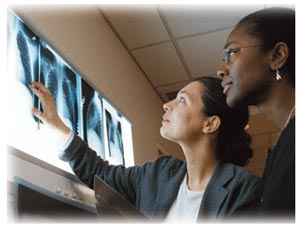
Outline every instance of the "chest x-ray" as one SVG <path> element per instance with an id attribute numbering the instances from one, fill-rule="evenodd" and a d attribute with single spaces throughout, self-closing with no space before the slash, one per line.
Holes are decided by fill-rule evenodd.
<path id="1" fill-rule="evenodd" d="M 57 55 L 49 48 L 45 45 L 41 45 L 41 49 L 40 81 L 49 89 L 53 96 L 56 105 L 57 111 L 59 115 L 64 122 L 74 133 L 79 134 L 80 123 L 78 113 L 79 115 L 79 108 L 78 104 L 80 103 L 80 95 L 78 95 L 77 87 L 78 75 Z"/>
<path id="2" fill-rule="evenodd" d="M 83 119 L 85 123 L 86 128 L 84 128 L 84 138 L 88 142 L 89 147 L 96 151 L 99 156 L 103 159 L 106 159 L 105 154 L 104 140 L 103 117 L 103 111 L 102 96 L 97 92 L 92 89 L 88 84 L 83 81 L 82 84 L 82 103 Z"/>
<path id="3" fill-rule="evenodd" d="M 34 80 L 38 80 L 39 74 L 39 42 L 38 38 L 35 34 L 31 32 L 29 28 L 25 25 L 16 17 L 12 13 L 8 13 L 8 19 L 9 23 L 8 28 L 7 53 L 9 83 L 14 93 L 14 97 L 11 99 L 20 99 L 24 100 L 23 106 L 26 106 L 26 110 L 31 109 L 32 106 L 37 106 L 37 99 L 35 99 L 34 94 L 29 90 L 28 85 Z M 28 118 L 32 121 L 36 118 L 30 114 Z"/>
<path id="4" fill-rule="evenodd" d="M 8 15 L 8 45 L 7 54 L 8 58 L 9 96 L 10 100 L 8 108 L 10 112 L 9 115 L 10 129 L 8 135 L 8 144 L 22 151 L 69 172 L 71 171 L 68 165 L 58 159 L 57 134 L 34 117 L 31 112 L 32 106 L 42 110 L 39 100 L 30 90 L 28 86 L 33 80 L 42 82 L 51 92 L 57 108 L 58 114 L 66 125 L 75 133 L 88 143 L 89 147 L 95 150 L 99 156 L 113 164 L 122 164 L 128 166 L 134 165 L 131 132 L 131 124 L 113 105 L 98 92 L 89 86 L 81 77 L 76 70 L 66 63 L 62 57 L 55 52 L 51 46 L 29 29 L 19 17 L 9 10 Z"/>
<path id="5" fill-rule="evenodd" d="M 121 124 L 122 120 L 121 121 L 121 116 L 116 109 L 104 100 L 104 108 L 105 112 L 106 128 L 108 151 L 107 149 L 108 154 L 108 158 L 116 164 L 124 164 L 124 159 L 123 140 Z"/>
<path id="6" fill-rule="evenodd" d="M 10 127 L 7 134 L 7 142 L 9 145 L 40 159 L 70 172 L 69 166 L 62 162 L 57 157 L 57 139 L 55 134 L 48 128 L 41 127 L 38 119 L 32 115 L 31 110 L 34 107 L 41 108 L 37 98 L 30 90 L 28 86 L 33 80 L 40 81 L 41 73 L 41 64 L 42 60 L 41 53 L 41 39 L 35 34 L 13 13 L 9 11 L 8 14 L 8 28 L 7 51 L 8 69 L 9 99 L 8 108 L 9 112 L 8 119 Z"/>

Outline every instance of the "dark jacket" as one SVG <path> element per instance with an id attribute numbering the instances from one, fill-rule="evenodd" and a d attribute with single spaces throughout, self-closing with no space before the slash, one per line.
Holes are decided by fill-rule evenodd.
<path id="1" fill-rule="evenodd" d="M 260 217 L 270 219 L 286 218 L 289 220 L 295 220 L 295 118 L 293 118 L 281 134 L 272 152 L 268 156 L 263 176 L 258 189 L 258 200 L 261 200 L 258 204 L 258 212 Z"/>
<path id="2" fill-rule="evenodd" d="M 134 205 L 147 217 L 154 220 L 163 220 L 166 216 L 172 204 L 176 198 L 182 180 L 187 171 L 186 162 L 169 156 L 160 156 L 153 161 L 142 164 L 143 165 L 129 167 L 109 165 L 108 162 L 104 161 L 76 135 L 70 145 L 61 156 L 61 160 L 68 161 L 75 174 L 92 189 L 94 176 L 96 173 L 117 191 Z M 226 163 L 227 164 L 218 163 L 206 188 L 204 194 L 199 212 L 199 220 L 209 219 L 214 221 L 218 218 L 233 216 L 238 213 L 246 209 L 252 202 L 259 178 L 241 167 Z"/>

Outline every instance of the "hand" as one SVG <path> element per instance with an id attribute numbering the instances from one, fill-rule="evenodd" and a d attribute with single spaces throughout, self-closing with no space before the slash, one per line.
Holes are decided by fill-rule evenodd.
<path id="1" fill-rule="evenodd" d="M 42 83 L 33 81 L 31 86 L 30 84 L 29 87 L 34 94 L 38 97 L 39 97 L 44 111 L 43 112 L 38 110 L 39 109 L 33 108 L 32 111 L 33 115 L 40 119 L 41 120 L 47 125 L 57 130 L 62 134 L 66 134 L 65 135 L 69 134 L 71 130 L 65 125 L 58 115 L 57 112 L 53 98 L 51 93 Z"/>

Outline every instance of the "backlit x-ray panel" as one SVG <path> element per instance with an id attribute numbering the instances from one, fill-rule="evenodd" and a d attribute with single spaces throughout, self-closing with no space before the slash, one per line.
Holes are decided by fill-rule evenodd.
<path id="1" fill-rule="evenodd" d="M 30 84 L 34 80 L 38 80 L 39 74 L 39 42 L 37 36 L 30 31 L 19 19 L 12 14 L 9 14 L 8 17 L 10 23 L 8 27 L 8 43 L 7 41 L 8 49 L 7 57 L 8 63 L 8 73 L 12 81 L 9 82 L 16 84 L 15 85 L 18 89 L 15 91 L 19 91 L 22 95 L 26 97 L 31 104 L 31 106 L 37 105 L 37 100 L 35 100 L 33 94 L 26 85 Z"/>
<path id="2" fill-rule="evenodd" d="M 123 146 L 122 135 L 121 122 L 121 118 L 117 113 L 115 110 L 110 107 L 110 112 L 108 108 L 105 109 L 106 125 L 106 130 L 108 142 L 108 150 L 109 158 L 111 158 L 111 160 L 114 160 L 116 164 L 124 164 L 124 157 Z"/>
<path id="3" fill-rule="evenodd" d="M 88 143 L 89 146 L 96 151 L 99 156 L 113 164 L 122 164 L 128 166 L 134 165 L 132 144 L 131 125 L 127 118 L 122 115 L 113 105 L 98 92 L 92 88 L 81 78 L 80 74 L 66 62 L 61 56 L 56 53 L 52 47 L 28 28 L 21 19 L 16 16 L 13 12 L 8 11 L 8 48 L 7 52 L 8 60 L 8 64 L 10 95 L 11 102 L 9 103 L 10 119 L 10 129 L 8 135 L 8 144 L 26 153 L 62 169 L 66 171 L 71 172 L 68 164 L 59 160 L 58 156 L 57 135 L 54 130 L 46 126 L 31 114 L 31 110 L 34 106 L 42 110 L 40 102 L 36 96 L 29 90 L 28 86 L 33 80 L 42 82 L 52 93 L 57 108 L 58 114 L 64 122 L 70 129 Z"/>
<path id="4" fill-rule="evenodd" d="M 83 118 L 85 121 L 84 138 L 87 142 L 90 148 L 96 151 L 101 158 L 106 159 L 105 154 L 104 140 L 103 117 L 103 113 L 102 96 L 97 92 L 92 89 L 86 82 L 82 81 L 82 102 Z"/>
<path id="5" fill-rule="evenodd" d="M 61 117 L 64 122 L 74 133 L 79 134 L 80 123 L 78 113 L 78 109 L 79 105 L 80 97 L 77 92 L 77 81 L 79 80 L 79 76 L 53 51 L 45 44 L 42 44 L 40 50 L 40 81 L 49 89 L 53 96 L 59 116 Z"/>
<path id="6" fill-rule="evenodd" d="M 8 13 L 8 48 L 7 52 L 8 58 L 8 78 L 10 98 L 9 108 L 9 119 L 10 127 L 8 133 L 8 144 L 16 148 L 37 158 L 47 162 L 67 171 L 72 172 L 68 165 L 58 159 L 57 140 L 58 140 L 54 131 L 40 124 L 38 119 L 34 118 L 30 110 L 34 107 L 41 108 L 37 98 L 30 90 L 28 86 L 33 80 L 40 81 L 41 75 L 41 70 L 43 59 L 41 55 L 41 44 L 43 41 L 37 36 L 17 17 L 10 11 Z"/>

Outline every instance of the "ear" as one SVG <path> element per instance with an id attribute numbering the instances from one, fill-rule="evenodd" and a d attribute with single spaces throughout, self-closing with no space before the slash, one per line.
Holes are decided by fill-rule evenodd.
<path id="1" fill-rule="evenodd" d="M 288 58 L 289 54 L 289 49 L 286 43 L 282 42 L 278 42 L 274 47 L 273 49 L 272 58 L 271 68 L 274 72 L 276 69 L 280 69 L 286 62 Z"/>
<path id="2" fill-rule="evenodd" d="M 208 120 L 205 120 L 205 122 L 202 131 L 203 129 L 203 133 L 207 133 L 207 134 L 216 132 L 219 128 L 221 124 L 221 121 L 219 117 L 215 115 L 213 116 L 211 116 L 206 119 Z"/>

